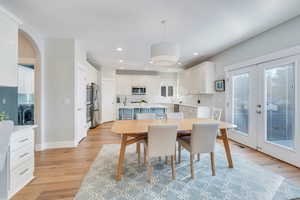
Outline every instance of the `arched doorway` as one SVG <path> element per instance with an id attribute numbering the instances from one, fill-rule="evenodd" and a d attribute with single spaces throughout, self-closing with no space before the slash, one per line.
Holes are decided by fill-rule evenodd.
<path id="1" fill-rule="evenodd" d="M 23 30 L 19 30 L 18 39 L 18 64 L 19 64 L 18 68 L 30 69 L 30 67 L 33 71 L 33 92 L 32 100 L 28 103 L 24 105 L 18 104 L 18 111 L 19 115 L 18 119 L 21 125 L 25 125 L 33 123 L 38 125 L 36 137 L 36 144 L 42 144 L 41 127 L 41 71 L 40 66 L 41 68 L 41 54 L 39 49 L 37 45 L 31 37 Z M 21 101 L 22 97 L 17 101 Z M 31 70 L 26 70 L 29 71 Z"/>

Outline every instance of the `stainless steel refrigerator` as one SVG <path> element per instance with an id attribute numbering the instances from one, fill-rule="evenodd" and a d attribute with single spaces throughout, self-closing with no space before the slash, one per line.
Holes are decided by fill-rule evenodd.
<path id="1" fill-rule="evenodd" d="M 87 90 L 87 121 L 91 124 L 90 128 L 96 128 L 99 124 L 100 113 L 100 109 L 99 104 L 100 106 L 99 97 L 99 87 L 97 84 L 93 83 L 92 83 L 88 85 Z"/>

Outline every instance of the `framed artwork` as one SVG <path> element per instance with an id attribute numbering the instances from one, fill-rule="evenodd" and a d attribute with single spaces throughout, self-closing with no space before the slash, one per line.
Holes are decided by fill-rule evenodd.
<path id="1" fill-rule="evenodd" d="M 220 92 L 224 92 L 225 90 L 225 80 L 218 80 L 216 81 L 215 82 L 215 91 Z"/>

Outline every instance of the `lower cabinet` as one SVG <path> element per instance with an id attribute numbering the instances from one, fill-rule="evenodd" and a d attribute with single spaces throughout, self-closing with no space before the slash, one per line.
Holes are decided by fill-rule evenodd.
<path id="1" fill-rule="evenodd" d="M 195 106 L 179 105 L 179 112 L 182 112 L 184 116 L 184 118 L 210 118 L 211 116 L 211 111 L 210 107 L 206 106 Z"/>
<path id="2" fill-rule="evenodd" d="M 9 180 L 9 196 L 11 197 L 20 190 L 34 178 L 33 174 L 34 172 L 34 131 L 32 127 L 24 128 L 24 127 L 13 131 L 10 142 L 10 163 L 9 161 L 10 166 L 9 171 L 10 171 Z"/>

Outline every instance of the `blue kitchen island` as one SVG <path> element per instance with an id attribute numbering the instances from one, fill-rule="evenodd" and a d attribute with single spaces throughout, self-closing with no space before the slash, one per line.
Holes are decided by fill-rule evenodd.
<path id="1" fill-rule="evenodd" d="M 118 120 L 135 120 L 136 118 L 136 114 L 141 113 L 154 113 L 157 115 L 157 119 L 162 119 L 165 115 L 167 112 L 167 106 L 162 105 L 158 104 L 150 104 L 140 103 L 142 104 L 134 105 L 126 105 L 128 106 L 119 105 L 117 111 L 118 111 L 117 116 L 118 116 Z"/>

